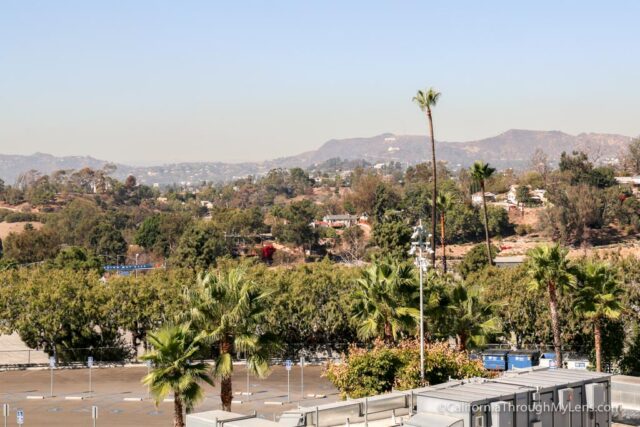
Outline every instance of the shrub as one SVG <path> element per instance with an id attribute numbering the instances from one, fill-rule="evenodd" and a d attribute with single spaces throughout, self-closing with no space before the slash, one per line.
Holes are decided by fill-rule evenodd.
<path id="1" fill-rule="evenodd" d="M 518 224 L 515 228 L 515 233 L 519 236 L 524 236 L 533 232 L 533 228 L 530 225 L 526 224 Z"/>
<path id="2" fill-rule="evenodd" d="M 14 212 L 10 212 L 4 216 L 4 220 L 8 223 L 22 222 L 37 221 L 39 220 L 39 216 L 37 214 L 33 213 Z"/>
<path id="3" fill-rule="evenodd" d="M 489 231 L 492 236 L 496 236 L 505 237 L 513 234 L 513 225 L 509 222 L 508 213 L 505 209 L 501 208 L 502 207 L 489 206 L 487 210 L 488 210 L 488 215 Z"/>
<path id="4" fill-rule="evenodd" d="M 482 270 L 485 266 L 489 265 L 486 249 L 486 243 L 482 243 L 474 246 L 471 250 L 467 252 L 457 268 L 459 273 L 465 278 L 470 274 L 477 271 Z M 493 245 L 491 247 L 491 254 L 494 259 L 499 249 Z"/>
<path id="5" fill-rule="evenodd" d="M 421 386 L 420 375 L 420 360 L 419 343 L 413 340 L 400 342 L 398 346 L 389 346 L 378 340 L 372 349 L 363 349 L 352 346 L 340 364 L 330 364 L 325 375 L 340 391 L 342 398 L 356 398 L 388 392 L 394 388 L 403 390 Z M 470 360 L 467 353 L 454 350 L 445 342 L 432 343 L 425 346 L 425 385 L 432 385 L 444 382 L 450 378 L 467 378 L 477 376 L 486 376 L 487 372 L 483 368 L 481 362 Z"/>

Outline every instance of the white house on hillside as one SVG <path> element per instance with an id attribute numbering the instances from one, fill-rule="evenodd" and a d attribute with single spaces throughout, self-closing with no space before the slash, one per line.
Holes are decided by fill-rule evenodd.
<path id="1" fill-rule="evenodd" d="M 473 194 L 471 198 L 472 205 L 475 206 L 481 206 L 483 202 L 482 193 L 480 192 L 476 192 L 478 193 Z M 495 202 L 496 200 L 496 195 L 493 193 L 489 192 L 485 192 L 485 197 L 487 202 Z"/>

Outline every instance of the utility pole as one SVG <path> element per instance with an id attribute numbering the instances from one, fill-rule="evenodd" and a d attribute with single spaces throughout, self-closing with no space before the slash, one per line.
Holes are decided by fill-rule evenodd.
<path id="1" fill-rule="evenodd" d="M 301 400 L 304 400 L 305 396 L 304 395 L 304 371 L 305 357 L 303 356 L 300 357 L 301 373 Z"/>
<path id="2" fill-rule="evenodd" d="M 425 333 L 424 328 L 424 274 L 427 270 L 429 266 L 428 260 L 424 257 L 425 253 L 430 255 L 433 251 L 430 246 L 429 240 L 432 235 L 427 233 L 420 220 L 417 226 L 413 227 L 414 231 L 411 237 L 411 248 L 408 255 L 416 256 L 415 263 L 419 271 L 419 309 L 420 315 L 419 319 L 420 349 L 420 375 L 421 381 L 423 384 L 425 379 L 424 362 L 425 358 L 424 351 L 424 337 Z"/>

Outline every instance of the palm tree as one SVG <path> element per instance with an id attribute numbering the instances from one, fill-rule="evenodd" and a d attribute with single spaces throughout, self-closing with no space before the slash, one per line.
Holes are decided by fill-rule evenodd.
<path id="1" fill-rule="evenodd" d="M 457 347 L 459 351 L 464 351 L 471 347 L 478 347 L 486 344 L 487 337 L 493 333 L 499 332 L 499 318 L 493 314 L 493 306 L 485 303 L 481 300 L 478 290 L 472 288 L 470 289 L 461 283 L 448 290 L 448 299 L 447 312 L 448 326 L 456 338 Z"/>
<path id="2" fill-rule="evenodd" d="M 358 324 L 358 336 L 362 339 L 382 338 L 388 343 L 394 342 L 403 333 L 414 329 L 416 325 L 416 318 L 420 316 L 416 299 L 417 295 L 417 288 L 413 269 L 408 265 L 378 261 L 362 272 L 361 277 L 356 281 L 357 289 L 354 296 L 353 313 L 353 318 Z"/>
<path id="3" fill-rule="evenodd" d="M 491 254 L 491 245 L 489 233 L 487 206 L 485 194 L 485 186 L 486 180 L 492 176 L 496 169 L 490 167 L 488 163 L 484 163 L 480 161 L 476 161 L 470 169 L 470 173 L 473 180 L 480 184 L 482 194 L 483 208 L 484 222 L 486 246 L 487 254 L 489 265 L 493 265 L 493 258 Z"/>
<path id="4" fill-rule="evenodd" d="M 442 257 L 443 271 L 446 275 L 447 271 L 446 248 L 446 242 L 445 238 L 446 230 L 446 213 L 453 208 L 454 204 L 454 199 L 451 193 L 446 192 L 438 194 L 436 201 L 437 209 L 440 214 L 441 242 L 442 250 Z"/>
<path id="5" fill-rule="evenodd" d="M 199 277 L 194 290 L 187 294 L 188 304 L 191 308 L 187 316 L 192 330 L 196 331 L 204 342 L 216 348 L 214 376 L 220 379 L 222 408 L 227 411 L 231 411 L 232 391 L 232 376 L 233 370 L 232 355 L 237 352 L 243 352 L 247 357 L 247 369 L 259 378 L 264 378 L 269 372 L 268 359 L 269 353 L 277 347 L 275 337 L 271 334 L 264 331 L 263 326 L 267 300 L 270 293 L 263 290 L 255 283 L 248 279 L 245 267 L 238 267 Z"/>
<path id="6" fill-rule="evenodd" d="M 204 393 L 200 383 L 214 384 L 210 372 L 210 368 L 204 363 L 191 361 L 200 349 L 200 342 L 194 338 L 187 325 L 165 326 L 155 333 L 149 335 L 149 341 L 153 348 L 144 355 L 141 359 L 150 361 L 154 367 L 149 374 L 144 377 L 142 382 L 149 386 L 157 405 L 172 391 L 174 396 L 174 427 L 185 427 L 183 411 L 190 412 L 196 403 L 203 399 Z"/>
<path id="7" fill-rule="evenodd" d="M 577 295 L 574 306 L 574 310 L 593 322 L 596 363 L 596 372 L 602 372 L 602 335 L 601 330 L 604 319 L 616 319 L 620 317 L 623 309 L 620 299 L 624 293 L 616 277 L 616 272 L 604 263 L 588 262 L 580 270 L 578 276 L 580 286 L 577 291 Z"/>
<path id="8" fill-rule="evenodd" d="M 432 107 L 435 107 L 439 99 L 441 94 L 433 88 L 423 91 L 419 89 L 413 100 L 426 115 L 429 125 L 432 159 L 432 175 L 433 181 L 432 202 L 437 200 L 437 171 L 435 145 L 435 141 L 433 128 Z M 431 255 L 431 259 L 432 265 L 435 265 L 435 254 L 436 214 L 436 204 L 432 203 L 432 232 L 431 245 L 434 251 Z"/>
<path id="9" fill-rule="evenodd" d="M 561 349 L 562 345 L 558 313 L 558 292 L 562 292 L 565 288 L 571 285 L 575 282 L 575 275 L 576 271 L 574 267 L 570 266 L 567 257 L 567 250 L 558 244 L 551 246 L 539 246 L 532 249 L 528 252 L 528 274 L 531 278 L 531 289 L 544 290 L 548 291 L 553 338 L 553 342 L 558 367 L 563 368 Z"/>

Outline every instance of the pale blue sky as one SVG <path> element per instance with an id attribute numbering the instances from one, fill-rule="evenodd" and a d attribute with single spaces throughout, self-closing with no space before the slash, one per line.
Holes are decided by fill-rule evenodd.
<path id="1" fill-rule="evenodd" d="M 640 132 L 640 1 L 432 1 L 124 1 L 52 1 L 0 0 L 0 153 L 29 153 L 40 151 L 59 155 L 78 154 L 131 163 L 258 160 L 297 153 L 317 147 L 327 139 L 371 135 L 386 132 L 418 134 L 426 132 L 423 118 L 410 100 L 418 88 L 433 85 L 444 94 L 435 113 L 437 140 L 466 140 L 487 137 L 511 128 L 618 133 L 637 136 Z"/>

